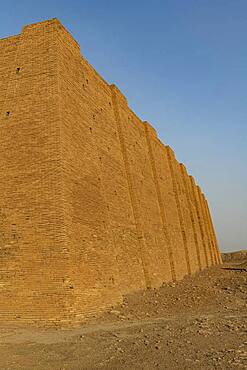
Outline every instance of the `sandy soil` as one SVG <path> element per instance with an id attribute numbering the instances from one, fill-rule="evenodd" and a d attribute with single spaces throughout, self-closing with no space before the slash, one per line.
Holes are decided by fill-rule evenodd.
<path id="1" fill-rule="evenodd" d="M 247 264 L 242 260 L 219 267 L 213 267 L 194 276 L 185 279 L 181 282 L 167 284 L 156 290 L 150 290 L 127 297 L 122 305 L 113 309 L 98 319 L 78 327 L 69 329 L 18 327 L 17 325 L 1 324 L 0 329 L 0 370 L 7 370 L 50 370 L 109 369 L 115 370 L 122 369 L 134 370 L 145 369 L 191 369 L 247 369 Z"/>

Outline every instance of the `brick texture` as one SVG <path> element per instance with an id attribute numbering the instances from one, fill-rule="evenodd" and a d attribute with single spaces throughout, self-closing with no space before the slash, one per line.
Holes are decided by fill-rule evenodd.
<path id="1" fill-rule="evenodd" d="M 81 55 L 79 45 L 57 19 L 26 26 L 19 35 L 0 40 L 0 287 L 0 319 L 45 322 L 72 322 L 82 320 L 122 301 L 123 295 L 148 288 L 160 287 L 164 282 L 179 280 L 186 275 L 222 262 L 211 217 L 206 198 L 182 164 L 178 163 L 172 150 L 161 142 L 152 126 L 147 122 L 141 121 L 129 107 L 126 99 L 115 85 L 109 85 Z"/>

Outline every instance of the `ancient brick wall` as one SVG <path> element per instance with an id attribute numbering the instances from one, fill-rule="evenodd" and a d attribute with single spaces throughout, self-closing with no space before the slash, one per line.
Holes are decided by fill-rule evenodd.
<path id="1" fill-rule="evenodd" d="M 158 287 L 165 282 L 177 280 L 211 265 L 221 263 L 221 259 L 211 217 L 206 199 L 192 177 L 188 175 L 184 166 L 178 163 L 172 150 L 160 142 L 155 131 L 149 123 L 143 122 L 130 110 L 126 99 L 116 86 L 107 84 L 81 55 L 79 46 L 58 20 L 54 19 L 24 27 L 20 35 L 0 40 L 0 287 L 0 319 L 18 318 L 28 320 L 80 320 L 122 301 L 122 295 L 144 289 Z"/>
<path id="2" fill-rule="evenodd" d="M 67 268 L 67 254 L 61 198 L 61 160 L 58 94 L 57 77 L 56 35 L 53 31 L 53 25 L 48 23 L 25 27 L 21 35 L 1 40 L 0 45 L 0 205 L 0 232 L 3 242 L 1 247 L 0 268 L 1 277 L 0 282 L 0 312 L 2 317 L 33 317 L 43 319 L 55 317 L 58 313 L 62 317 L 69 299 L 62 283 L 62 277 Z"/>

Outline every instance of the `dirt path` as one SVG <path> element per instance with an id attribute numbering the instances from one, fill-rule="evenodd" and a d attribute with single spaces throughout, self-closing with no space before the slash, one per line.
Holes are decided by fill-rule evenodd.
<path id="1" fill-rule="evenodd" d="M 42 370 L 117 369 L 137 370 L 142 369 L 199 369 L 247 369 L 247 271 L 229 269 L 224 269 L 217 267 L 203 272 L 191 278 L 187 278 L 179 283 L 166 284 L 160 289 L 147 291 L 126 297 L 123 304 L 90 323 L 74 328 L 60 329 L 56 328 L 42 329 L 27 327 L 19 327 L 7 324 L 0 326 L 0 370 L 7 370 Z"/>
<path id="2" fill-rule="evenodd" d="M 116 322 L 101 324 L 93 324 L 72 329 L 60 330 L 49 329 L 49 330 L 21 328 L 17 329 L 12 329 L 12 333 L 10 328 L 3 329 L 0 333 L 0 345 L 6 344 L 10 344 L 31 343 L 29 342 L 44 344 L 50 344 L 66 342 L 72 338 L 79 335 L 82 336 L 92 334 L 101 334 L 101 332 L 107 333 L 112 332 L 123 332 L 130 329 L 137 328 L 144 328 L 150 326 L 157 326 L 167 324 L 174 325 L 174 321 L 191 321 L 195 320 L 200 321 L 206 320 L 204 321 L 223 319 L 242 319 L 243 321 L 247 321 L 247 314 L 223 315 L 220 313 L 216 314 L 202 315 L 190 315 L 183 314 L 170 317 L 160 317 L 153 319 L 143 319 L 131 321 Z"/>

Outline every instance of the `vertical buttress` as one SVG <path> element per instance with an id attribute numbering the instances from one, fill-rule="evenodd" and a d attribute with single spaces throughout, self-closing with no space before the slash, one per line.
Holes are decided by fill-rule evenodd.
<path id="1" fill-rule="evenodd" d="M 171 243 L 170 237 L 167 228 L 167 223 L 165 211 L 164 206 L 162 200 L 160 188 L 158 180 L 157 171 L 155 163 L 155 159 L 153 153 L 150 136 L 149 127 L 148 123 L 144 122 L 146 137 L 148 149 L 154 180 L 158 201 L 162 224 L 164 235 L 167 243 L 168 249 L 168 254 L 171 273 L 172 278 L 175 282 L 176 278 L 176 274 L 174 264 L 174 258 Z"/>
<path id="2" fill-rule="evenodd" d="M 125 166 L 126 175 L 129 191 L 134 218 L 137 232 L 140 243 L 140 258 L 141 258 L 144 275 L 147 287 L 151 287 L 151 283 L 147 265 L 146 267 L 145 257 L 143 254 L 143 250 L 145 250 L 145 241 L 141 225 L 140 214 L 139 216 L 137 201 L 133 188 L 131 176 L 130 171 L 130 167 L 124 140 L 123 135 L 123 129 L 121 123 L 117 97 L 115 89 L 116 89 L 113 84 L 111 87 L 113 107 L 115 116 L 120 144 L 123 157 L 124 166 Z"/>
<path id="3" fill-rule="evenodd" d="M 189 258 L 188 248 L 186 234 L 185 227 L 183 219 L 181 207 L 179 198 L 177 186 L 176 179 L 174 171 L 174 165 L 173 161 L 175 160 L 172 155 L 171 149 L 168 147 L 166 147 L 168 159 L 168 161 L 171 177 L 172 179 L 173 189 L 175 196 L 176 204 L 178 212 L 180 226 L 182 234 L 184 250 L 185 250 L 185 255 L 187 267 L 188 274 L 191 274 L 191 268 Z"/>
<path id="4" fill-rule="evenodd" d="M 206 242 L 206 237 L 204 228 L 203 219 L 201 211 L 200 203 L 199 202 L 199 198 L 195 182 L 192 176 L 190 176 L 191 185 L 192 189 L 192 194 L 194 201 L 195 206 L 196 208 L 196 212 L 200 230 L 203 247 L 204 254 L 205 260 L 205 266 L 208 267 L 209 265 L 209 259 L 207 251 Z"/>
<path id="5" fill-rule="evenodd" d="M 193 233 L 196 250 L 197 259 L 198 263 L 199 270 L 202 270 L 202 266 L 201 262 L 199 246 L 197 233 L 196 226 L 195 227 L 196 222 L 193 211 L 192 207 L 192 203 L 190 199 L 190 193 L 188 185 L 188 176 L 184 165 L 182 164 L 180 164 L 181 171 L 185 189 L 186 191 L 186 196 L 189 209 L 190 216 L 192 224 Z"/>

